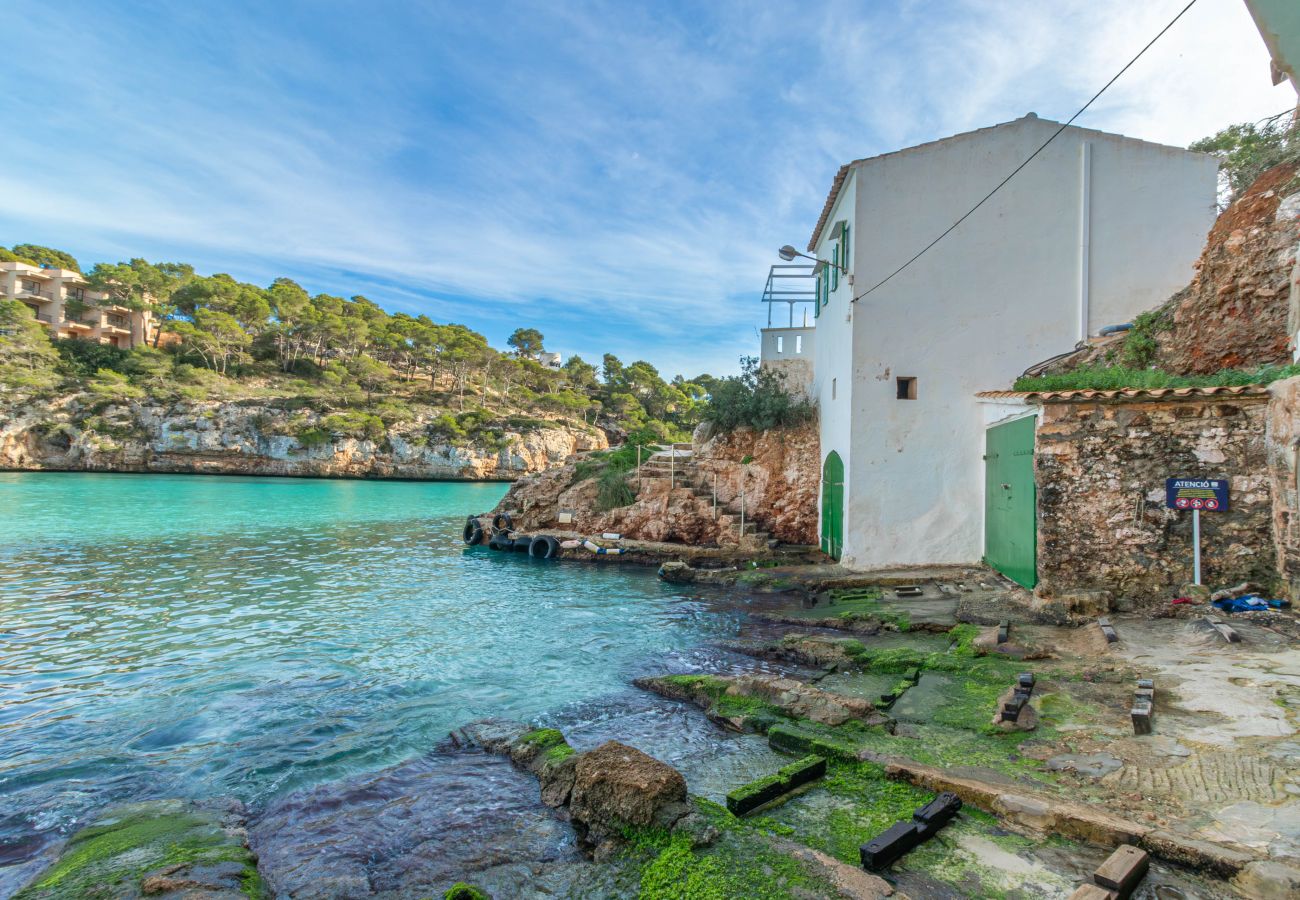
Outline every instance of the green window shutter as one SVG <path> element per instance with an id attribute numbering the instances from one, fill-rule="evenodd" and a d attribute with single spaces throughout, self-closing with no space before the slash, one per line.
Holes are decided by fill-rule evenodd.
<path id="1" fill-rule="evenodd" d="M 842 263 L 847 273 L 850 268 L 850 227 L 845 223 L 842 234 L 841 245 L 843 249 L 842 254 Z"/>
<path id="2" fill-rule="evenodd" d="M 822 306 L 821 301 L 821 277 L 816 275 L 815 290 L 814 315 L 815 319 L 820 316 L 820 311 Z"/>
<path id="3" fill-rule="evenodd" d="M 831 279 L 830 291 L 838 290 L 840 253 L 840 247 L 837 243 L 833 249 L 832 259 L 833 263 Z"/>

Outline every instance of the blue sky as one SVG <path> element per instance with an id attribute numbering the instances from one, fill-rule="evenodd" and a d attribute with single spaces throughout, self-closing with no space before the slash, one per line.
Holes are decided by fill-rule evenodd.
<path id="1" fill-rule="evenodd" d="M 897 2 L 366 2 L 89 2 L 4 2 L 9 51 L 0 103 L 7 129 L 0 145 L 0 243 L 41 242 L 72 251 L 84 264 L 133 257 L 183 261 L 261 284 L 287 274 L 314 292 L 366 295 L 390 309 L 420 312 L 480 329 L 498 347 L 517 326 L 540 327 L 550 348 L 596 360 L 603 351 L 651 361 L 666 374 L 733 371 L 740 354 L 756 352 L 762 285 L 778 245 L 805 243 L 839 163 L 1035 112 L 1063 121 L 1180 8 L 1185 0 L 901 0 Z M 1079 123 L 1174 145 L 1288 108 L 1295 93 L 1269 84 L 1267 55 L 1241 0 L 1201 0 Z"/>

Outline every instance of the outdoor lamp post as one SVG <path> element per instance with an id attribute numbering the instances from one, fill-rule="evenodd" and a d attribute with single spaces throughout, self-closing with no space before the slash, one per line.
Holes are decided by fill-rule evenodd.
<path id="1" fill-rule="evenodd" d="M 794 247 L 790 245 L 785 245 L 780 248 L 778 252 L 779 256 L 785 261 L 793 261 L 796 257 L 800 257 L 811 260 L 820 265 L 838 269 L 842 274 L 847 274 L 847 266 L 835 263 L 825 260 L 800 252 Z"/>

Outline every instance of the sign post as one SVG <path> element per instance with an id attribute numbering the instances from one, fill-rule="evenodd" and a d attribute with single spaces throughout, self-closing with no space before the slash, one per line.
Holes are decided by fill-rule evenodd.
<path id="1" fill-rule="evenodd" d="M 1166 482 L 1166 504 L 1168 508 L 1184 511 L 1191 510 L 1193 519 L 1193 537 L 1194 551 L 1193 582 L 1198 585 L 1202 584 L 1201 557 L 1200 515 L 1203 510 L 1209 512 L 1226 512 L 1229 508 L 1229 487 L 1227 479 L 1187 478 L 1169 478 Z"/>

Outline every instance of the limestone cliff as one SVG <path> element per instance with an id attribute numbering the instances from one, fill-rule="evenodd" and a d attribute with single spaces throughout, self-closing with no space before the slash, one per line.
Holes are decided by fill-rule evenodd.
<path id="1" fill-rule="evenodd" d="M 507 430 L 488 446 L 440 437 L 432 423 L 441 409 L 418 410 L 414 419 L 394 425 L 379 439 L 344 437 L 318 427 L 325 415 L 309 410 L 286 410 L 269 403 L 204 401 L 161 403 L 146 400 L 106 403 L 81 393 L 53 400 L 0 405 L 0 468 L 14 470 L 67 470 L 418 479 L 509 480 L 561 464 L 576 452 L 608 447 L 603 432 L 566 421 L 524 432 Z M 315 431 L 314 440 L 300 436 Z"/>
<path id="2" fill-rule="evenodd" d="M 759 432 L 744 428 L 714 437 L 704 425 L 697 430 L 690 457 L 682 457 L 671 469 L 650 463 L 628 477 L 636 499 L 629 505 L 604 511 L 597 507 L 598 483 L 591 460 L 576 459 L 554 469 L 516 481 L 497 509 L 511 513 L 518 530 L 559 528 L 593 534 L 612 530 L 632 539 L 702 545 L 733 546 L 741 543 L 740 498 L 745 497 L 745 541 L 763 540 L 769 537 L 791 544 L 815 544 L 817 537 L 817 492 L 821 477 L 818 425 L 814 422 L 800 426 Z M 573 522 L 560 524 L 560 510 L 572 510 Z"/>

